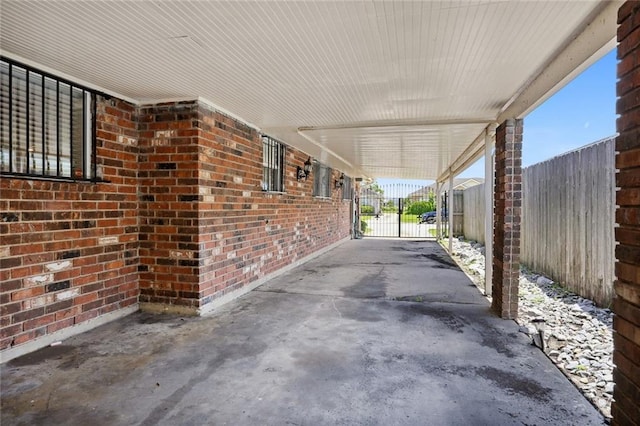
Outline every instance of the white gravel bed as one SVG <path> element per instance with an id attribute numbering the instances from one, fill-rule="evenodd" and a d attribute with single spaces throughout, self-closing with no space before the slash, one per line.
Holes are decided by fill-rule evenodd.
<path id="1" fill-rule="evenodd" d="M 614 384 L 612 375 L 613 369 L 613 338 L 612 333 L 613 315 L 610 310 L 597 307 L 593 302 L 568 291 L 547 277 L 521 268 L 519 284 L 519 309 L 517 322 L 522 332 L 528 334 L 532 339 L 532 343 L 541 346 L 539 335 L 534 326 L 536 320 L 544 320 L 545 331 L 543 332 L 544 350 L 548 357 L 603 414 L 607 419 L 611 418 L 611 404 Z M 455 239 L 453 245 L 454 257 L 467 273 L 481 289 L 484 289 L 484 247 L 480 244 Z"/>

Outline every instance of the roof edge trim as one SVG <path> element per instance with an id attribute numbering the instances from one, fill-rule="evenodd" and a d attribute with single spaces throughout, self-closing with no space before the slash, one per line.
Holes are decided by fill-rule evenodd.
<path id="1" fill-rule="evenodd" d="M 522 118 L 553 95 L 586 68 L 594 63 L 615 46 L 616 42 L 617 18 L 617 13 L 622 1 L 616 1 L 603 3 L 602 9 L 594 16 L 589 19 L 583 29 L 562 49 L 558 52 L 533 80 L 529 81 L 510 102 L 506 104 L 503 110 L 495 120 L 499 123 L 512 118 Z"/>

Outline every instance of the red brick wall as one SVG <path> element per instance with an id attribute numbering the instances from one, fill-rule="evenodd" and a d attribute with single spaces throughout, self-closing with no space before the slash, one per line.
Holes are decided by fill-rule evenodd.
<path id="1" fill-rule="evenodd" d="M 616 367 L 614 371 L 615 386 L 614 391 L 614 402 L 612 407 L 613 425 L 640 425 L 640 204 L 640 23 L 640 2 L 626 2 L 619 10 L 618 19 L 618 54 L 617 113 L 621 115 L 617 122 L 616 159 L 616 185 L 619 189 L 616 195 L 616 221 L 619 225 L 615 231 L 617 244 L 616 251 L 616 272 L 617 280 L 614 285 L 616 295 L 614 299 L 614 363 Z"/>
<path id="2" fill-rule="evenodd" d="M 287 149 L 285 181 L 285 193 L 262 192 L 262 142 L 257 131 L 200 103 L 184 102 L 140 108 L 140 129 L 141 163 L 140 179 L 141 227 L 141 303 L 172 305 L 194 309 L 201 308 L 221 296 L 245 286 L 350 234 L 350 202 L 341 200 L 342 190 L 334 190 L 331 200 L 312 197 L 313 177 L 299 182 L 295 178 L 296 166 L 302 165 L 308 156 L 291 148 Z"/>
<path id="3" fill-rule="evenodd" d="M 265 276 L 350 235 L 350 202 L 342 199 L 342 191 L 334 189 L 331 198 L 317 198 L 312 196 L 313 174 L 308 181 L 295 180 L 296 166 L 302 165 L 308 155 L 287 147 L 285 193 L 270 193 L 261 191 L 262 167 L 262 141 L 257 131 L 196 101 L 136 107 L 120 101 L 99 99 L 96 129 L 99 175 L 107 182 L 89 183 L 2 179 L 1 265 L 1 312 L 0 351 L 138 302 L 149 309 L 171 307 L 194 313 L 219 297 L 246 286 Z"/>
<path id="4" fill-rule="evenodd" d="M 1 245 L 0 262 L 0 351 L 113 311 L 137 303 L 138 254 L 137 201 L 137 135 L 134 108 L 127 103 L 98 97 L 96 122 L 98 163 L 101 175 L 108 183 L 58 182 L 1 178 L 0 189 L 2 194 L 0 232 Z"/>
<path id="5" fill-rule="evenodd" d="M 519 120 L 507 120 L 496 129 L 496 138 L 495 159 L 496 165 L 494 195 L 494 212 L 492 309 L 504 319 L 516 319 L 518 312 L 518 296 L 520 253 L 520 234 L 522 189 L 521 184 L 522 173 L 521 166 L 523 121 Z"/>
<path id="6" fill-rule="evenodd" d="M 203 161 L 200 165 L 200 185 L 199 226 L 201 249 L 201 305 L 205 305 L 216 297 L 244 286 L 297 260 L 350 235 L 350 200 L 342 200 L 342 190 L 332 189 L 332 198 L 313 198 L 313 174 L 306 180 L 296 180 L 296 167 L 303 165 L 308 155 L 287 146 L 284 193 L 270 193 L 261 191 L 262 169 L 262 140 L 256 131 L 201 104 L 199 114 L 201 137 L 199 147 Z M 339 172 L 334 170 L 331 182 L 338 178 Z"/>

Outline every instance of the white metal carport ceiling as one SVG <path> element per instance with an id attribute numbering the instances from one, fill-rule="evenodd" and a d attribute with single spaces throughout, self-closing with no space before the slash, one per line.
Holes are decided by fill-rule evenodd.
<path id="1" fill-rule="evenodd" d="M 51 1 L 3 0 L 0 12 L 1 54 L 136 103 L 202 98 L 270 135 L 354 176 L 436 179 L 480 156 L 485 128 L 492 123 L 526 114 L 579 72 L 614 47 L 618 2 L 586 1 L 233 1 Z"/>

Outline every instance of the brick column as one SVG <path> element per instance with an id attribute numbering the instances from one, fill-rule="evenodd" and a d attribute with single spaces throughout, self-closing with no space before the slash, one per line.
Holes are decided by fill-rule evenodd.
<path id="1" fill-rule="evenodd" d="M 621 117 L 617 120 L 616 161 L 616 185 L 619 189 L 616 195 L 616 221 L 619 225 L 614 232 L 617 243 L 615 272 L 617 279 L 614 284 L 615 294 L 613 308 L 615 314 L 614 321 L 614 376 L 615 384 L 612 411 L 614 425 L 640 425 L 640 208 L 640 15 L 640 2 L 628 1 L 618 11 L 618 55 L 617 112 Z"/>
<path id="2" fill-rule="evenodd" d="M 492 309 L 504 319 L 516 319 L 518 311 L 518 296 L 521 210 L 521 199 L 522 193 L 521 186 L 522 120 L 511 119 L 504 122 L 496 130 L 494 204 L 493 267 L 493 293 Z"/>
<path id="3" fill-rule="evenodd" d="M 157 310 L 185 314 L 195 313 L 200 304 L 200 256 L 198 207 L 202 196 L 199 192 L 198 106 L 196 101 L 181 102 L 144 106 L 139 108 L 140 151 L 139 162 L 140 248 L 140 307 L 145 310 Z"/>

